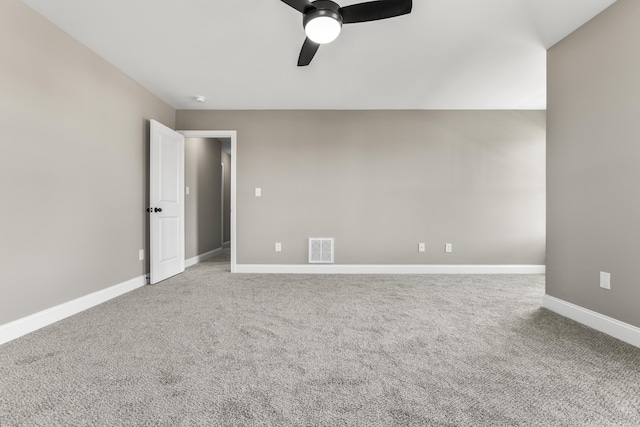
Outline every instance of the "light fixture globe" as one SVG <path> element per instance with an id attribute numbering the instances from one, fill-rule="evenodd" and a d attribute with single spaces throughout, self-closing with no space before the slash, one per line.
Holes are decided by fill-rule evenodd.
<path id="1" fill-rule="evenodd" d="M 308 38 L 319 44 L 325 44 L 334 41 L 338 36 L 341 30 L 341 23 L 332 17 L 324 16 L 319 16 L 309 21 L 305 27 L 305 32 Z"/>
<path id="2" fill-rule="evenodd" d="M 334 41 L 340 33 L 343 21 L 341 16 L 338 12 L 339 8 L 337 4 L 329 1 L 314 2 L 315 5 L 320 3 L 325 7 L 329 6 L 331 8 L 326 8 L 316 9 L 304 15 L 303 24 L 306 35 L 309 39 L 318 44 L 325 44 Z M 335 5 L 335 11 L 334 9 L 333 5 Z"/>

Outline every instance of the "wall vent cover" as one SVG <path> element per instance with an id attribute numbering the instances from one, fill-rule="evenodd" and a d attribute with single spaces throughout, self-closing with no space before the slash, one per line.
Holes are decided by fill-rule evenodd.
<path id="1" fill-rule="evenodd" d="M 309 238 L 309 263 L 334 263 L 334 238 Z"/>

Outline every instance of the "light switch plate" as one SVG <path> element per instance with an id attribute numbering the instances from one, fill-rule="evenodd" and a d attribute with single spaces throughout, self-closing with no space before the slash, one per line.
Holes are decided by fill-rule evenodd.
<path id="1" fill-rule="evenodd" d="M 610 290 L 611 288 L 611 274 L 606 272 L 600 272 L 600 287 L 604 289 Z"/>
<path id="2" fill-rule="evenodd" d="M 255 188 L 255 196 L 257 197 L 261 197 L 261 188 Z"/>

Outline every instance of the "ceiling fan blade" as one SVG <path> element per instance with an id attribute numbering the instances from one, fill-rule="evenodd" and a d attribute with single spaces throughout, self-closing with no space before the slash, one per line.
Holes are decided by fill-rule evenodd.
<path id="1" fill-rule="evenodd" d="M 344 24 L 353 23 L 373 21 L 383 19 L 399 16 L 410 13 L 412 9 L 412 0 L 378 0 L 342 7 L 340 10 Z"/>
<path id="2" fill-rule="evenodd" d="M 306 38 L 300 53 L 298 62 L 297 66 L 308 66 L 315 55 L 320 45 L 312 41 L 308 38 Z"/>
<path id="3" fill-rule="evenodd" d="M 307 11 L 311 9 L 315 9 L 315 7 L 310 1 L 306 0 L 282 0 L 284 3 L 292 7 L 302 13 L 306 13 Z"/>

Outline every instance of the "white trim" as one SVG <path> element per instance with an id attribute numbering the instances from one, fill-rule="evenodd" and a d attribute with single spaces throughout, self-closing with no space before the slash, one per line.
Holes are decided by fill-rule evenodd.
<path id="1" fill-rule="evenodd" d="M 185 267 L 187 268 L 214 257 L 222 252 L 222 248 L 218 248 L 207 252 L 188 259 L 185 262 Z"/>
<path id="2" fill-rule="evenodd" d="M 230 138 L 231 142 L 231 229 L 231 234 L 230 238 L 232 243 L 236 242 L 236 188 L 237 156 L 237 131 L 233 130 L 209 130 L 191 131 L 182 130 L 177 131 L 186 137 L 184 138 Z M 231 244 L 231 272 L 236 272 L 237 246 L 236 244 Z"/>
<path id="3" fill-rule="evenodd" d="M 225 205 L 224 201 L 225 195 L 225 176 L 224 163 L 221 163 L 221 186 L 220 209 L 220 230 L 221 248 L 223 247 L 224 241 L 224 227 Z"/>
<path id="4" fill-rule="evenodd" d="M 237 264 L 236 273 L 267 273 L 290 274 L 545 274 L 545 265 L 341 265 L 337 264 L 327 265 L 308 265 L 304 264 L 298 265 L 245 264 Z"/>
<path id="5" fill-rule="evenodd" d="M 545 294 L 542 301 L 542 307 L 587 326 L 623 341 L 636 347 L 640 348 L 640 328 L 634 326 L 585 308 L 549 295 Z"/>
<path id="6" fill-rule="evenodd" d="M 44 327 L 110 300 L 141 287 L 145 285 L 146 281 L 146 276 L 140 276 L 133 279 L 90 294 L 67 302 L 0 326 L 0 345 Z"/>

